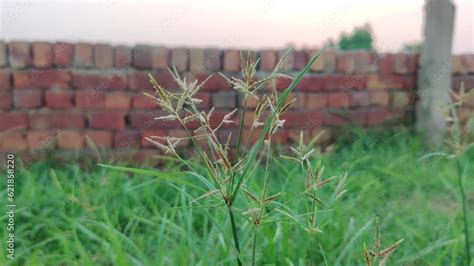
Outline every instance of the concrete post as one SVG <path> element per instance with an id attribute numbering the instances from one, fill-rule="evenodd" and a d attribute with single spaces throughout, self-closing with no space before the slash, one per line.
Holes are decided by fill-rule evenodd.
<path id="1" fill-rule="evenodd" d="M 449 92 L 451 89 L 451 54 L 455 12 L 455 7 L 451 0 L 426 0 L 424 10 L 424 37 L 421 54 L 417 85 L 418 89 L 419 99 L 417 106 L 417 130 L 426 136 L 427 143 L 438 146 L 442 144 L 446 133 L 446 120 L 443 110 L 449 102 Z"/>

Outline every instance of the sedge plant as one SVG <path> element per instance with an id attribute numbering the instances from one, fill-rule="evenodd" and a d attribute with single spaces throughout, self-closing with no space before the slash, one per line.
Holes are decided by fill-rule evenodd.
<path id="1" fill-rule="evenodd" d="M 382 249 L 381 231 L 378 217 L 376 217 L 375 222 L 376 222 L 375 235 L 374 245 L 372 249 L 367 249 L 367 247 L 364 243 L 364 255 L 366 266 L 376 265 L 377 261 L 379 266 L 383 266 L 387 265 L 388 260 L 391 255 L 396 249 L 405 239 L 400 239 L 393 244 L 387 247 Z"/>
<path id="2" fill-rule="evenodd" d="M 304 228 L 311 235 L 319 231 L 316 220 L 316 204 L 323 203 L 316 195 L 316 190 L 321 188 L 335 177 L 322 180 L 322 168 L 319 163 L 314 171 L 309 160 L 312 151 L 304 151 L 304 145 L 301 139 L 299 148 L 292 150 L 297 153 L 293 159 L 299 162 L 308 179 L 306 190 L 287 201 L 283 201 L 284 191 L 273 193 L 268 189 L 272 178 L 271 173 L 273 154 L 272 146 L 276 134 L 284 125 L 285 121 L 281 117 L 294 105 L 295 99 L 290 99 L 290 95 L 298 83 L 320 56 L 322 50 L 293 78 L 279 72 L 281 66 L 285 63 L 287 52 L 277 64 L 274 70 L 265 77 L 257 78 L 258 60 L 254 60 L 250 54 L 241 55 L 241 77 L 230 77 L 220 74 L 226 79 L 233 89 L 243 96 L 242 112 L 236 109 L 228 113 L 216 124 L 214 117 L 214 107 L 208 111 L 199 109 L 200 98 L 195 97 L 206 82 L 189 81 L 179 75 L 176 69 L 169 70 L 179 89 L 178 91 L 169 90 L 161 86 L 153 76 L 149 75 L 150 81 L 155 90 L 155 94 L 147 94 L 165 113 L 154 119 L 179 123 L 186 132 L 186 137 L 166 136 L 149 137 L 148 140 L 154 144 L 166 155 L 176 158 L 186 167 L 185 173 L 193 176 L 200 184 L 201 195 L 192 199 L 192 203 L 196 203 L 204 198 L 215 201 L 215 205 L 226 209 L 229 218 L 233 244 L 238 265 L 243 265 L 244 259 L 241 247 L 241 237 L 238 216 L 254 225 L 251 259 L 251 265 L 257 264 L 258 231 L 261 226 L 287 218 L 300 224 L 302 217 L 308 217 L 308 221 Z M 286 203 L 302 196 L 309 198 L 308 213 L 297 215 L 287 210 Z M 193 159 L 183 156 L 178 149 L 180 143 L 189 141 L 200 163 L 194 163 Z M 222 134 L 222 129 L 229 124 L 237 124 L 236 118 L 240 113 L 240 119 L 235 148 L 231 145 L 233 138 L 232 133 Z M 114 169 L 161 177 L 164 175 L 155 171 L 124 167 L 102 165 Z M 292 83 L 280 93 L 276 88 L 276 78 L 292 78 Z M 251 101 L 258 103 L 252 116 L 246 115 L 247 104 Z M 264 177 L 260 188 L 249 187 L 249 180 Z M 256 170 L 260 164 L 264 164 L 264 176 L 257 176 Z M 255 132 L 260 132 L 258 139 L 254 144 L 249 140 Z M 244 127 L 247 123 L 251 125 L 250 134 L 244 135 Z M 341 195 L 342 188 L 333 199 Z"/>

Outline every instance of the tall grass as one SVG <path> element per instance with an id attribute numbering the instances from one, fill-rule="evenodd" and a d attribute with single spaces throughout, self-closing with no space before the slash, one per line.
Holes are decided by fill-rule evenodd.
<path id="1" fill-rule="evenodd" d="M 49 161 L 36 163 L 25 168 L 18 165 L 16 189 L 17 214 L 16 221 L 16 262 L 5 259 L 5 250 L 0 249 L 0 265 L 235 265 L 236 257 L 229 225 L 230 221 L 225 207 L 212 197 L 195 200 L 204 193 L 200 189 L 200 182 L 190 173 L 182 171 L 184 165 L 179 162 L 172 162 L 156 169 L 143 165 L 142 173 L 133 174 L 97 167 L 90 163 L 77 164 L 77 160 L 63 162 Z M 427 152 L 418 138 L 403 134 L 379 136 L 357 136 L 350 140 L 351 145 L 337 145 L 331 153 L 314 155 L 313 166 L 320 160 L 326 177 L 348 174 L 345 185 L 346 193 L 339 198 L 337 207 L 317 211 L 317 215 L 328 215 L 328 219 L 319 228 L 323 233 L 317 234 L 312 246 L 305 230 L 282 215 L 279 219 L 268 220 L 259 228 L 257 240 L 261 249 L 257 249 L 258 264 L 303 265 L 311 248 L 317 265 L 330 265 L 364 265 L 363 242 L 372 247 L 376 214 L 380 217 L 382 246 L 386 247 L 404 237 L 404 243 L 391 255 L 389 263 L 397 265 L 465 265 L 462 211 L 458 198 L 457 174 L 452 162 L 431 157 L 420 162 L 416 160 Z M 295 162 L 274 156 L 269 161 L 275 167 L 270 170 L 271 180 L 267 189 L 272 194 L 279 191 L 287 191 L 281 198 L 295 214 L 308 212 L 303 201 L 291 201 L 292 196 L 300 193 L 306 182 Z M 254 225 L 241 213 L 236 213 L 240 236 L 241 258 L 247 262 L 251 262 Z M 256 190 L 262 186 L 264 166 L 260 165 L 254 171 L 257 178 L 249 180 L 248 187 Z M 319 198 L 328 203 L 338 183 L 329 183 L 326 188 L 319 191 Z M 466 177 L 464 184 L 467 202 L 473 200 L 474 180 Z M 468 220 L 474 219 L 473 204 L 466 204 Z M 474 152 L 468 150 L 464 156 L 465 163 L 474 161 Z M 474 173 L 474 164 L 464 163 L 465 173 Z M 6 241 L 5 231 L 0 229 L 0 241 Z M 2 199 L 6 192 L 3 182 L 0 188 Z M 237 201 L 235 208 L 243 208 L 245 202 Z M 0 219 L 0 224 L 7 220 L 4 214 Z M 201 166 L 200 173 L 206 174 Z"/>

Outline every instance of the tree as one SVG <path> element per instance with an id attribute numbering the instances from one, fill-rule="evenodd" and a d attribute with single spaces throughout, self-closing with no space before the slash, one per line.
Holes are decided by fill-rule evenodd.
<path id="1" fill-rule="evenodd" d="M 357 50 L 359 49 L 368 51 L 372 50 L 373 37 L 372 36 L 372 30 L 369 24 L 365 24 L 364 26 L 360 27 L 355 27 L 350 35 L 346 35 L 344 32 L 341 36 L 339 42 L 339 49 L 344 51 L 351 50 Z"/>

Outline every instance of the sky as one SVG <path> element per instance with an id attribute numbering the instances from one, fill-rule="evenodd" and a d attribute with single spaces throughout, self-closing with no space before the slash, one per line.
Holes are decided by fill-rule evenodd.
<path id="1" fill-rule="evenodd" d="M 424 0 L 399 0 L 395 1 L 367 0 L 332 0 L 326 1 L 306 0 L 248 0 L 230 1 L 226 0 L 136 1 L 105 0 L 99 1 L 48 1 L 0 0 L 0 39 L 9 40 L 81 41 L 133 45 L 139 43 L 171 46 L 204 47 L 265 48 L 282 48 L 290 44 L 300 47 L 319 47 L 330 38 L 337 40 L 342 32 L 350 32 L 354 27 L 370 23 L 375 36 L 375 47 L 382 51 L 399 51 L 405 43 L 418 42 L 422 39 L 423 15 Z M 474 0 L 454 0 L 456 12 L 453 52 L 458 54 L 463 53 L 474 53 Z"/>

